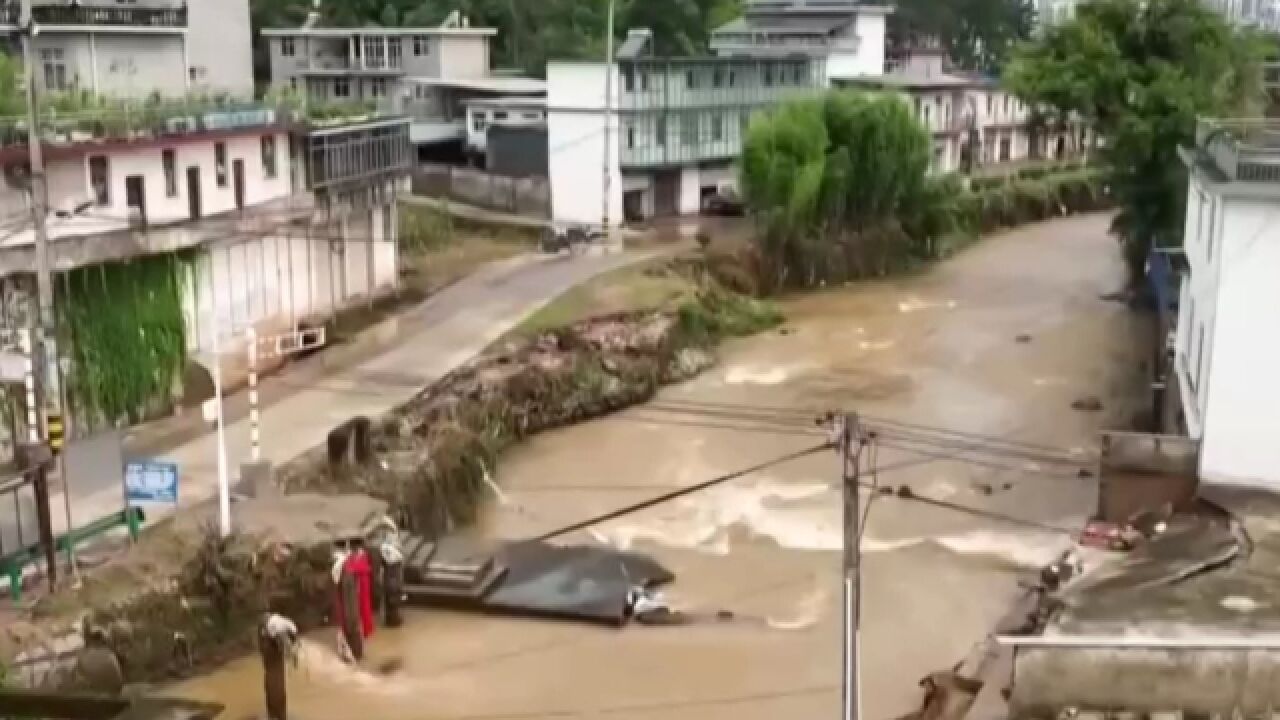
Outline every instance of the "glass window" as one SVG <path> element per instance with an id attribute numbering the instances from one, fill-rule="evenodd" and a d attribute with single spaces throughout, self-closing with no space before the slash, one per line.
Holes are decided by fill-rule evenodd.
<path id="1" fill-rule="evenodd" d="M 487 126 L 487 114 L 483 111 L 474 112 L 472 123 L 473 131 L 478 133 L 484 131 Z"/>
<path id="2" fill-rule="evenodd" d="M 771 63 L 764 66 L 764 86 L 769 87 L 773 85 L 774 77 L 774 69 Z"/>
<path id="3" fill-rule="evenodd" d="M 349 78 L 342 77 L 335 80 L 333 87 L 333 95 L 337 98 L 346 98 L 350 97 L 351 93 L 350 81 Z"/>
<path id="4" fill-rule="evenodd" d="M 697 143 L 699 138 L 698 117 L 692 114 L 686 114 L 681 117 L 681 139 L 684 145 L 692 145 Z"/>
<path id="5" fill-rule="evenodd" d="M 506 111 L 495 111 L 493 117 L 494 120 L 497 121 L 507 120 L 510 114 Z"/>
<path id="6" fill-rule="evenodd" d="M 398 68 L 402 67 L 402 62 L 403 50 L 400 38 L 388 38 L 388 53 L 389 67 L 394 68 Z"/>
<path id="7" fill-rule="evenodd" d="M 634 149 L 635 145 L 635 131 L 634 127 L 628 125 L 626 132 L 627 141 L 627 145 L 628 149 Z"/>
<path id="8" fill-rule="evenodd" d="M 264 172 L 267 178 L 275 178 L 277 174 L 276 151 L 276 140 L 274 136 L 267 135 L 261 137 L 261 149 Z"/>
<path id="9" fill-rule="evenodd" d="M 46 89 L 50 91 L 64 91 L 70 88 L 64 50 L 60 48 L 47 48 L 41 50 L 45 83 Z"/>
<path id="10" fill-rule="evenodd" d="M 94 201 L 101 206 L 110 205 L 110 186 L 109 161 L 106 156 L 95 155 L 90 157 L 88 161 L 89 167 L 90 184 Z"/>
<path id="11" fill-rule="evenodd" d="M 686 70 L 686 85 L 688 89 L 695 89 L 697 86 L 695 71 L 691 70 Z"/>
<path id="12" fill-rule="evenodd" d="M 794 84 L 799 85 L 803 83 L 803 71 L 804 69 L 802 64 L 796 64 L 793 68 L 793 78 Z"/>
<path id="13" fill-rule="evenodd" d="M 719 141 L 723 140 L 724 129 L 723 126 L 723 117 L 719 114 L 712 116 L 711 127 L 712 141 Z"/>
<path id="14" fill-rule="evenodd" d="M 635 88 L 635 76 L 634 69 L 628 66 L 623 72 L 624 91 L 628 93 L 634 92 Z"/>
<path id="15" fill-rule="evenodd" d="M 734 87 L 736 83 L 736 71 L 731 69 L 728 74 L 728 87 Z"/>
<path id="16" fill-rule="evenodd" d="M 295 39 L 290 37 L 281 38 L 280 47 L 281 55 L 287 57 L 293 57 L 296 53 Z"/>
<path id="17" fill-rule="evenodd" d="M 659 146 L 665 146 L 667 130 L 665 116 L 659 116 L 656 121 L 655 134 L 655 143 Z"/>
<path id="18" fill-rule="evenodd" d="M 215 174 L 217 186 L 222 187 L 227 187 L 227 158 L 226 145 L 222 142 L 215 143 Z"/>
<path id="19" fill-rule="evenodd" d="M 176 163 L 176 152 L 172 149 L 166 149 L 162 151 L 162 159 L 165 183 L 166 197 L 176 197 L 178 194 L 178 187 Z"/>
<path id="20" fill-rule="evenodd" d="M 387 80 L 384 78 L 373 78 L 370 83 L 370 95 L 375 98 L 380 97 L 385 97 L 387 94 Z"/>
<path id="21" fill-rule="evenodd" d="M 429 36 L 413 36 L 413 54 L 418 57 L 429 55 L 430 43 Z"/>
<path id="22" fill-rule="evenodd" d="M 723 87 L 724 77 L 724 73 L 722 68 L 716 68 L 713 72 L 712 81 L 713 87 L 718 88 Z"/>

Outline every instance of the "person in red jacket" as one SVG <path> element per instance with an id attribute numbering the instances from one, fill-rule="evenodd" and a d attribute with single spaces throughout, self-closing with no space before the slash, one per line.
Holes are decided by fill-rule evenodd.
<path id="1" fill-rule="evenodd" d="M 351 541 L 352 551 L 346 562 L 346 571 L 355 577 L 358 596 L 358 610 L 363 638 L 369 638 L 374 633 L 373 592 L 373 566 L 362 538 L 358 538 Z"/>

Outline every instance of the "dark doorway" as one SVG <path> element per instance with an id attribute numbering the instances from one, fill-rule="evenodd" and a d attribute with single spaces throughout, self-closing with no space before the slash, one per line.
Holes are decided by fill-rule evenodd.
<path id="1" fill-rule="evenodd" d="M 1057 137 L 1054 159 L 1061 159 L 1065 157 L 1066 153 L 1066 139 L 1062 136 Z"/>
<path id="2" fill-rule="evenodd" d="M 147 214 L 145 198 L 145 184 L 144 177 L 140 175 L 133 175 L 125 177 L 126 203 L 131 224 L 145 228 L 147 224 Z"/>
<path id="3" fill-rule="evenodd" d="M 676 215 L 678 211 L 678 200 L 680 192 L 681 180 L 679 171 L 664 171 L 656 174 L 654 181 L 654 217 L 667 217 Z"/>
<path id="4" fill-rule="evenodd" d="M 232 164 L 233 172 L 233 182 L 235 202 L 238 209 L 243 209 L 245 206 L 245 182 L 244 163 L 242 159 L 235 159 Z"/>
<path id="5" fill-rule="evenodd" d="M 191 220 L 199 220 L 202 214 L 202 204 L 200 174 L 200 170 L 198 166 L 190 166 L 187 170 L 187 191 L 189 207 L 189 215 Z"/>

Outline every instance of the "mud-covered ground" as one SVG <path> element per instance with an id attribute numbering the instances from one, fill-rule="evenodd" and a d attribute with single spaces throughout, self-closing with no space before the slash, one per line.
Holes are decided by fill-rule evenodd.
<path id="1" fill-rule="evenodd" d="M 506 454 L 495 478 L 506 491 L 480 528 L 489 536 L 517 538 L 814 444 L 798 418 L 751 420 L 740 406 L 855 410 L 866 416 L 982 434 L 1068 450 L 1093 448 L 1100 426 L 1127 425 L 1137 406 L 1148 343 L 1145 317 L 1099 297 L 1120 287 L 1125 277 L 1115 242 L 1105 234 L 1109 218 L 1099 215 L 1056 221 L 990 238 L 921 276 L 828 291 L 789 302 L 785 329 L 727 344 L 719 367 L 630 411 L 537 437 Z M 612 542 L 649 550 L 678 573 L 670 598 L 691 609 L 732 609 L 737 619 L 676 629 L 630 627 L 620 631 L 441 612 L 414 612 L 403 630 L 376 634 L 368 667 L 396 667 L 390 675 L 346 669 L 322 648 L 329 633 L 308 640 L 301 669 L 292 675 L 291 713 L 309 720 L 347 720 L 353 708 L 378 719 L 596 717 L 705 720 L 835 716 L 839 702 L 840 513 L 837 457 L 825 452 L 605 525 L 574 540 Z M 864 713 L 869 720 L 887 720 L 913 708 L 920 676 L 958 661 L 1006 609 L 1019 573 L 1053 558 L 1068 541 L 1064 535 L 884 496 L 873 505 L 864 539 Z M 1094 481 L 1003 455 L 995 468 L 942 459 L 882 473 L 881 483 L 911 486 L 918 493 L 1054 526 L 1077 527 L 1094 503 Z M 229 718 L 249 717 L 261 707 L 261 678 L 254 659 L 175 688 L 182 694 L 229 703 Z M 882 467 L 921 457 L 904 451 L 906 431 L 886 431 L 877 458 Z M 1102 398 L 1102 412 L 1077 412 L 1071 403 L 1090 394 Z M 710 404 L 740 408 L 717 416 Z"/>

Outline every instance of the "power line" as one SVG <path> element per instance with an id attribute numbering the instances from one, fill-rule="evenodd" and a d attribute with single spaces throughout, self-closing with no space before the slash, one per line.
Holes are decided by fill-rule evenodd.
<path id="1" fill-rule="evenodd" d="M 828 441 L 818 445 L 777 457 L 773 459 L 693 485 L 685 487 L 584 520 L 564 527 L 543 533 L 527 540 L 529 542 L 543 542 L 666 503 L 684 496 L 702 491 L 712 487 L 732 481 L 753 473 L 823 451 L 828 450 L 832 447 Z"/>

